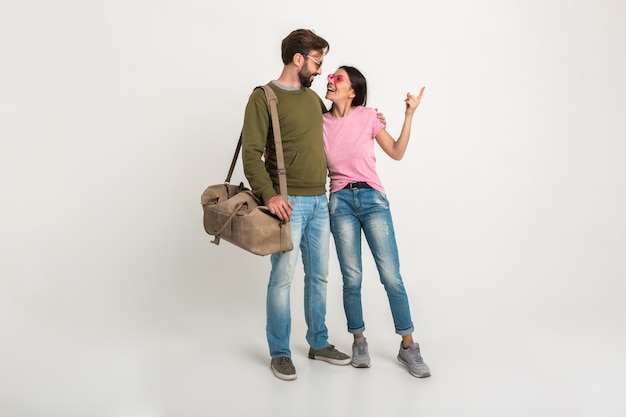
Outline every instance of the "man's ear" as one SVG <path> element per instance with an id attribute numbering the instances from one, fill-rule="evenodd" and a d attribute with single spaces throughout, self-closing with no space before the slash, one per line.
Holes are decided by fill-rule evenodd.
<path id="1" fill-rule="evenodd" d="M 301 68 L 303 66 L 304 62 L 306 59 L 302 54 L 298 52 L 299 53 L 294 54 L 292 61 L 298 68 Z"/>

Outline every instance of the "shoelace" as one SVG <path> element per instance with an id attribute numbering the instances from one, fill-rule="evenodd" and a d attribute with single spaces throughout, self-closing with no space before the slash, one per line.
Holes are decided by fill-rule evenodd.
<path id="1" fill-rule="evenodd" d="M 277 365 L 281 366 L 287 364 L 287 365 L 291 364 L 292 361 L 291 360 L 289 357 L 281 357 L 279 360 L 279 364 Z"/>
<path id="2" fill-rule="evenodd" d="M 421 357 L 421 355 L 419 347 L 414 350 L 411 351 L 411 356 L 419 363 L 423 362 L 423 360 Z"/>

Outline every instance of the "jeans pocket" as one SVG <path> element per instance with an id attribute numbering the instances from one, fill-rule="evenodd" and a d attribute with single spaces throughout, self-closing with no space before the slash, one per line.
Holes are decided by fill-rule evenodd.
<path id="1" fill-rule="evenodd" d="M 386 195 L 378 190 L 374 190 L 375 200 L 376 204 L 380 205 L 386 208 L 389 208 L 389 202 Z"/>

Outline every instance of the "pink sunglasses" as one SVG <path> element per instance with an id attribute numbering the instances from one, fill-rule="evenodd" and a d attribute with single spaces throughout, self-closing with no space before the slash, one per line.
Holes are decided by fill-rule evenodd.
<path id="1" fill-rule="evenodd" d="M 351 83 L 348 79 L 348 78 L 342 75 L 328 74 L 327 79 L 328 81 L 332 81 L 336 83 L 340 82 L 344 82 L 344 81 L 351 85 Z"/>

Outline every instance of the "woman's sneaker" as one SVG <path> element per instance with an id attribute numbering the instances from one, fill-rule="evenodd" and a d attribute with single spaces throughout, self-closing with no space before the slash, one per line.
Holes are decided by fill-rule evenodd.
<path id="1" fill-rule="evenodd" d="M 368 345 L 365 337 L 360 337 L 355 339 L 352 346 L 352 359 L 351 363 L 353 367 L 360 368 L 370 368 L 370 358 L 368 350 Z"/>
<path id="2" fill-rule="evenodd" d="M 398 357 L 397 357 L 399 361 L 408 367 L 410 374 L 418 378 L 427 377 L 431 375 L 429 367 L 424 362 L 420 353 L 419 343 L 412 343 L 408 348 L 404 348 L 401 341 Z"/>
<path id="3" fill-rule="evenodd" d="M 295 368 L 290 357 L 278 357 L 271 360 L 271 368 L 275 376 L 280 379 L 288 381 L 297 379 L 297 377 Z"/>

